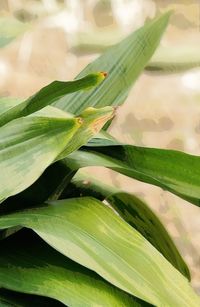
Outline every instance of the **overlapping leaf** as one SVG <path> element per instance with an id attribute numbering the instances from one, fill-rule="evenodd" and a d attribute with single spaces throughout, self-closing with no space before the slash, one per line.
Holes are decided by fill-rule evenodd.
<path id="1" fill-rule="evenodd" d="M 120 218 L 110 209 L 97 200 L 90 198 L 77 198 L 48 203 L 48 205 L 7 215 L 1 216 L 0 221 L 0 229 L 20 225 L 33 229 L 49 244 L 68 257 L 81 264 L 91 269 L 119 288 L 152 304 L 159 306 L 186 306 L 195 307 L 199 305 L 199 300 L 186 279 L 139 233 Z M 5 276 L 3 280 L 5 283 Z"/>
<path id="2" fill-rule="evenodd" d="M 188 268 L 172 240 L 164 227 L 157 217 L 153 212 L 146 204 L 136 197 L 127 193 L 118 192 L 114 194 L 107 197 L 107 200 L 112 207 L 117 211 L 122 218 L 126 221 L 134 228 L 138 231 L 159 251 L 164 255 L 166 259 L 184 275 L 190 280 L 190 273 Z"/>
<path id="3" fill-rule="evenodd" d="M 77 118 L 70 118 L 55 114 L 54 110 L 55 108 L 52 109 L 47 111 L 47 117 L 38 115 L 22 118 L 12 121 L 0 129 L 0 166 L 1 170 L 0 175 L 0 199 L 3 199 L 15 194 L 23 190 L 33 183 L 42 173 L 55 159 L 58 155 L 65 147 L 76 131 L 81 126 Z"/>
<path id="4" fill-rule="evenodd" d="M 1 183 L 0 190 L 0 199 L 4 199 L 23 190 L 32 184 L 57 157 L 61 153 L 65 150 L 65 155 L 76 149 L 89 140 L 90 136 L 96 133 L 112 115 L 113 111 L 112 107 L 92 110 L 92 116 L 90 110 L 85 112 L 88 114 L 88 122 L 87 116 L 75 118 L 69 116 L 64 112 L 53 107 L 46 107 L 46 109 L 34 113 L 27 117 L 20 118 L 12 121 L 0 129 L 0 166 L 2 170 L 0 174 L 0 179 Z M 84 138 L 84 133 L 82 133 L 81 126 L 84 122 L 83 128 L 84 132 L 88 126 L 92 130 L 93 134 L 87 134 Z M 72 138 L 78 129 L 83 140 L 80 140 L 78 133 L 72 141 Z"/>
<path id="5" fill-rule="evenodd" d="M 10 109 L 14 107 L 20 103 L 21 101 L 22 103 L 22 99 L 20 99 L 12 97 L 1 97 L 0 100 L 0 117 Z"/>
<path id="6" fill-rule="evenodd" d="M 1 242 L 0 267 L 0 286 L 17 291 L 32 294 L 42 295 L 56 299 L 65 305 L 77 307 L 97 306 L 100 304 L 105 307 L 116 306 L 131 306 L 135 307 L 150 306 L 150 305 L 132 297 L 124 292 L 111 285 L 96 274 L 65 257 L 54 250 L 46 244 L 39 238 L 30 234 L 25 236 L 19 233 L 8 239 Z M 35 302 L 35 306 L 61 306 L 56 301 L 52 302 L 47 299 L 42 299 L 36 296 L 27 307 L 32 306 L 31 303 Z M 0 303 L 1 301 L 1 291 L 0 293 Z M 22 305 L 16 305 L 21 307 Z"/>
<path id="7" fill-rule="evenodd" d="M 190 45 L 184 45 L 179 46 L 168 45 L 158 47 L 155 53 L 145 67 L 145 70 L 162 74 L 165 73 L 174 73 L 183 72 L 190 69 L 200 66 L 200 57 L 198 48 Z M 78 40 L 73 48 L 74 51 L 80 53 L 97 53 L 103 52 L 111 46 L 121 40 L 123 36 L 122 33 L 113 31 L 112 32 L 104 31 L 100 32 L 94 32 L 82 34 L 79 35 Z"/>
<path id="8" fill-rule="evenodd" d="M 190 273 L 188 268 L 168 233 L 156 215 L 144 202 L 134 195 L 122 192 L 118 189 L 112 186 L 110 186 L 82 172 L 78 172 L 74 177 L 62 196 L 63 197 L 76 197 L 80 195 L 85 196 L 93 196 L 101 200 L 106 200 L 119 214 L 123 219 L 139 232 L 175 267 L 190 280 Z"/>
<path id="9" fill-rule="evenodd" d="M 199 206 L 200 192 L 199 188 L 200 184 L 200 157 L 173 150 L 167 150 L 151 148 L 147 148 L 130 145 L 122 145 L 116 141 L 100 139 L 99 138 L 92 141 L 85 149 L 77 151 L 64 160 L 66 165 L 70 165 L 70 168 L 75 169 L 88 166 L 103 166 L 114 170 L 125 175 L 147 183 L 155 185 L 167 190 L 192 203 Z"/>
<path id="10" fill-rule="evenodd" d="M 100 107 L 108 105 L 118 105 L 123 103 L 131 87 L 150 59 L 158 45 L 168 23 L 170 13 L 166 13 L 159 18 L 153 20 L 117 44 L 111 47 L 96 60 L 87 66 L 78 76 L 78 78 L 82 77 L 94 71 L 104 71 L 108 72 L 108 77 L 99 87 L 94 89 L 89 92 L 71 94 L 56 102 L 55 101 L 55 106 L 69 112 L 76 114 L 90 106 Z"/>
<path id="11" fill-rule="evenodd" d="M 87 90 L 99 84 L 105 78 L 105 74 L 102 72 L 98 73 L 92 73 L 80 79 L 73 81 L 64 82 L 60 81 L 54 81 L 26 100 L 21 102 L 17 103 L 17 100 L 8 99 L 8 103 L 6 105 L 6 98 L 0 106 L 0 127 L 12 120 L 24 116 L 26 116 L 54 103 L 56 101 L 61 97 L 68 95 L 70 93 L 76 92 L 82 90 Z M 2 108 L 5 106 L 5 109 Z"/>

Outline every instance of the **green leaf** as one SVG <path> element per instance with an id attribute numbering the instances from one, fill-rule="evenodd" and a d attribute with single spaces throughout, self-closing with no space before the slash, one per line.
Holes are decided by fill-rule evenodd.
<path id="1" fill-rule="evenodd" d="M 103 306 L 107 307 L 114 306 L 131 306 L 135 307 L 150 306 L 150 305 L 131 296 L 113 286 L 108 283 L 95 273 L 74 262 L 55 251 L 35 235 L 30 234 L 25 236 L 20 233 L 1 242 L 0 267 L 0 286 L 17 291 L 22 292 L 50 297 L 58 300 L 66 305 L 78 307 Z M 35 306 L 46 306 L 45 301 L 41 304 L 36 302 L 40 298 L 35 297 Z M 58 306 L 62 305 L 55 301 L 54 305 L 46 305 L 49 306 Z"/>
<path id="2" fill-rule="evenodd" d="M 70 185 L 66 189 L 62 195 L 62 198 L 76 197 L 80 196 L 92 196 L 101 200 L 106 200 L 123 219 L 139 232 L 176 268 L 190 280 L 190 273 L 188 268 L 168 233 L 159 219 L 147 204 L 134 195 L 122 192 L 119 189 L 104 183 L 83 172 L 78 172 L 73 178 Z"/>
<path id="3" fill-rule="evenodd" d="M 76 132 L 72 141 L 68 143 L 66 150 L 61 153 L 57 158 L 57 160 L 60 160 L 66 156 L 67 154 L 76 150 L 87 143 L 88 141 L 98 133 L 108 120 L 112 118 L 114 115 L 114 110 L 113 108 L 108 106 L 109 107 L 105 107 L 97 109 L 92 107 L 90 107 L 83 111 L 80 116 L 82 121 L 81 129 L 77 130 L 77 134 Z"/>
<path id="4" fill-rule="evenodd" d="M 69 94 L 75 92 L 82 90 L 87 90 L 94 86 L 98 85 L 105 77 L 105 73 L 101 72 L 99 73 L 92 73 L 80 79 L 73 81 L 64 82 L 60 81 L 54 81 L 26 100 L 20 103 L 12 104 L 14 105 L 9 104 L 5 107 L 5 111 L 0 113 L 0 127 L 12 120 L 24 116 L 26 116 L 39 110 L 43 108 L 48 105 L 52 104 L 60 98 Z"/>
<path id="5" fill-rule="evenodd" d="M 153 20 L 114 46 L 110 48 L 96 60 L 85 68 L 78 76 L 78 78 L 82 77 L 94 71 L 104 71 L 108 72 L 108 76 L 104 82 L 98 87 L 89 92 L 71 94 L 55 103 L 55 106 L 69 112 L 76 114 L 89 106 L 93 106 L 100 107 L 108 105 L 119 105 L 123 103 L 131 87 L 145 67 L 156 49 L 165 30 L 168 23 L 170 13 L 166 13 L 159 18 Z"/>
<path id="6" fill-rule="evenodd" d="M 166 259 L 186 277 L 190 280 L 190 273 L 188 268 L 168 233 L 158 218 L 148 206 L 142 201 L 138 198 L 133 195 L 126 193 L 119 192 L 112 195 L 106 198 L 110 205 L 118 212 L 120 216 L 147 239 Z"/>
<path id="7" fill-rule="evenodd" d="M 141 147 L 130 145 L 125 145 L 121 144 L 116 141 L 100 139 L 95 139 L 83 149 L 69 155 L 63 162 L 73 170 L 89 166 L 101 166 L 106 167 L 137 180 L 158 186 L 173 193 L 178 196 L 198 206 L 199 206 L 200 192 L 200 157 L 187 154 L 179 151 L 150 148 Z"/>
<path id="8" fill-rule="evenodd" d="M 32 184 L 66 147 L 68 143 L 76 131 L 81 125 L 78 118 L 70 118 L 63 112 L 59 110 L 59 116 L 56 109 L 52 107 L 52 109 L 47 108 L 46 117 L 35 113 L 33 116 L 17 119 L 0 128 L 0 166 L 1 170 L 0 175 L 0 199 L 2 200 L 23 190 Z"/>
<path id="9" fill-rule="evenodd" d="M 162 73 L 174 73 L 183 72 L 189 69 L 195 68 L 200 66 L 200 57 L 198 48 L 189 45 L 187 46 L 181 45 L 183 46 L 160 46 L 156 51 L 150 60 L 145 67 L 145 70 L 153 72 Z M 109 31 L 93 31 L 89 33 L 80 33 L 73 47 L 73 51 L 79 53 L 99 53 L 104 51 L 114 44 L 120 41 L 123 37 L 123 33 L 114 31 Z"/>
<path id="10" fill-rule="evenodd" d="M 49 244 L 63 254 L 84 266 L 96 272 L 114 285 L 127 292 L 156 306 L 186 306 L 195 307 L 199 305 L 200 301 L 186 279 L 139 233 L 114 213 L 114 211 L 94 198 L 77 198 L 53 202 L 49 202 L 44 206 L 7 215 L 1 216 L 0 221 L 0 228 L 2 229 L 19 225 L 26 227 L 31 228 Z"/>
<path id="11" fill-rule="evenodd" d="M 94 134 L 98 132 L 105 123 L 109 119 L 113 116 L 113 107 L 107 107 L 99 109 L 90 108 L 84 111 L 79 117 L 75 118 L 60 110 L 50 106 L 28 116 L 17 119 L 0 128 L 0 166 L 3 171 L 0 174 L 0 181 L 3 183 L 0 187 L 0 199 L 4 199 L 22 191 L 31 185 L 43 172 L 47 167 L 57 159 L 60 154 L 64 152 L 65 156 L 73 151 L 78 149 L 81 145 L 85 144 Z"/>
<path id="12" fill-rule="evenodd" d="M 8 112 L 8 110 L 14 107 L 19 104 L 19 103 L 23 101 L 22 100 L 18 98 L 8 97 L 1 97 L 0 100 L 0 118 L 4 113 Z"/>

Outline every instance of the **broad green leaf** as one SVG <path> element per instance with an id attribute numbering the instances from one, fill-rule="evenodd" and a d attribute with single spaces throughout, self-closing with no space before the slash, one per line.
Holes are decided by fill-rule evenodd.
<path id="1" fill-rule="evenodd" d="M 123 219 L 139 232 L 175 267 L 190 280 L 190 273 L 188 268 L 168 233 L 159 219 L 151 209 L 147 205 L 147 204 L 134 195 L 122 192 L 117 188 L 106 184 L 94 178 L 90 175 L 85 174 L 85 172 L 78 172 L 73 178 L 69 186 L 65 190 L 62 196 L 64 198 L 83 196 L 92 196 L 101 200 L 106 200 L 118 213 Z"/>
<path id="2" fill-rule="evenodd" d="M 35 113 L 34 116 L 20 118 L 12 121 L 6 125 L 0 128 L 0 166 L 1 170 L 0 175 L 0 199 L 2 200 L 23 190 L 32 184 L 66 147 L 72 137 L 81 124 L 78 118 L 68 118 L 66 114 L 65 118 L 58 115 L 53 107 L 50 111 L 48 107 L 47 113 L 48 117 L 40 116 Z"/>
<path id="3" fill-rule="evenodd" d="M 112 195 L 106 198 L 110 205 L 118 212 L 121 217 L 144 236 L 158 251 L 164 255 L 166 259 L 186 277 L 190 280 L 190 273 L 188 268 L 168 233 L 158 218 L 148 206 L 142 201 L 138 198 L 133 195 L 126 193 L 119 192 Z"/>
<path id="4" fill-rule="evenodd" d="M 0 267 L 0 286 L 17 291 L 22 292 L 50 297 L 58 300 L 67 306 L 82 307 L 101 306 L 105 307 L 118 306 L 131 306 L 136 307 L 149 306 L 151 305 L 134 298 L 113 286 L 108 283 L 95 273 L 89 270 L 58 253 L 50 247 L 39 238 L 31 234 L 25 237 L 19 233 L 8 239 L 1 242 Z M 36 304 L 39 298 L 35 297 L 35 306 L 46 306 L 45 299 L 43 304 Z M 49 306 L 58 306 L 62 305 L 55 301 L 54 305 L 46 305 Z"/>
<path id="5" fill-rule="evenodd" d="M 1 97 L 0 100 L 0 116 L 5 113 L 10 109 L 14 107 L 21 102 L 22 102 L 22 100 L 18 98 L 8 97 Z"/>
<path id="6" fill-rule="evenodd" d="M 25 32 L 30 26 L 30 24 L 20 22 L 20 21 L 14 18 L 4 16 L 6 17 L 0 17 L 0 48 L 4 47 L 5 46 L 11 42 L 17 37 Z"/>
<path id="7" fill-rule="evenodd" d="M 113 107 L 108 107 L 97 109 L 93 108 L 85 111 L 80 117 L 74 118 L 61 110 L 50 106 L 28 116 L 17 119 L 0 128 L 0 167 L 3 170 L 0 175 L 0 180 L 2 183 L 0 189 L 0 199 L 4 199 L 22 191 L 31 185 L 43 172 L 48 166 L 56 160 L 63 151 L 65 156 L 78 148 L 82 145 L 88 142 L 91 137 L 100 130 L 103 125 L 113 116 Z"/>
<path id="8" fill-rule="evenodd" d="M 24 294 L 19 293 L 5 289 L 0 289 L 0 306 L 3 307 L 37 307 L 35 306 L 42 307 L 63 307 L 65 306 L 61 303 L 53 299 L 41 297 L 41 296 L 32 295 Z"/>
<path id="9" fill-rule="evenodd" d="M 195 307 L 199 305 L 200 301 L 185 277 L 170 264 L 143 236 L 114 213 L 111 209 L 95 199 L 86 197 L 50 202 L 44 206 L 15 213 L 6 215 L 0 217 L 0 228 L 2 229 L 19 225 L 33 229 L 39 235 L 49 244 L 57 250 L 78 263 L 96 272 L 117 287 L 139 298 L 157 306 L 185 306 Z"/>
<path id="10" fill-rule="evenodd" d="M 155 185 L 167 190 L 188 201 L 198 206 L 199 206 L 200 192 L 200 157 L 173 150 L 168 150 L 152 148 L 147 148 L 130 145 L 124 145 L 114 141 L 109 140 L 109 144 L 103 139 L 97 139 L 90 143 L 83 149 L 69 155 L 63 162 L 73 170 L 89 166 L 104 166 L 127 176 L 134 178 L 140 181 Z"/>
<path id="11" fill-rule="evenodd" d="M 5 106 L 5 111 L 0 113 L 0 127 L 12 120 L 24 116 L 26 116 L 39 110 L 43 108 L 48 105 L 52 104 L 60 98 L 69 94 L 75 92 L 82 90 L 87 90 L 99 84 L 105 77 L 104 71 L 99 73 L 92 73 L 80 79 L 73 81 L 64 82 L 60 81 L 54 81 L 26 100 L 15 104 L 12 107 L 10 103 L 8 107 Z"/>
<path id="12" fill-rule="evenodd" d="M 165 30 L 169 19 L 170 13 L 166 13 L 159 18 L 153 20 L 114 46 L 110 48 L 96 60 L 85 68 L 78 76 L 78 78 L 82 77 L 94 71 L 104 71 L 108 72 L 108 76 L 105 81 L 101 83 L 99 87 L 94 89 L 89 92 L 79 93 L 75 93 L 61 99 L 55 103 L 55 106 L 71 113 L 77 114 L 88 106 L 93 106 L 100 107 L 108 105 L 119 105 L 123 103 L 131 87 L 145 67 L 156 49 Z"/>

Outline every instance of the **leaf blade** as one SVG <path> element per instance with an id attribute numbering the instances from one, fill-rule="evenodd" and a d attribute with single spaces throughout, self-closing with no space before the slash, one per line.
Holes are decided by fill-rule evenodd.
<path id="1" fill-rule="evenodd" d="M 140 181 L 160 187 L 190 202 L 195 205 L 200 206 L 200 194 L 199 190 L 200 180 L 200 175 L 199 171 L 200 167 L 200 157 L 173 150 L 140 147 L 132 145 L 121 144 L 116 141 L 109 140 L 109 145 L 107 140 L 101 139 L 100 138 L 88 144 L 88 146 L 70 155 L 62 162 L 74 169 L 78 169 L 82 167 L 93 166 L 103 166 Z"/>
<path id="2" fill-rule="evenodd" d="M 119 214 L 122 218 L 143 235 L 156 249 L 164 255 L 167 260 L 183 274 L 186 278 L 191 279 L 189 270 L 187 266 L 176 247 L 168 233 L 158 218 L 148 206 L 142 201 L 133 195 L 126 193 L 119 192 L 111 195 L 105 199 L 109 202 L 109 203 Z"/>
<path id="3" fill-rule="evenodd" d="M 104 183 L 86 173 L 81 171 L 76 174 L 72 179 L 70 185 L 66 189 L 62 196 L 62 198 L 78 197 L 79 195 L 86 196 L 91 196 L 109 203 L 109 204 L 125 221 L 139 232 L 177 269 L 189 280 L 191 279 L 189 269 L 167 231 L 162 223 L 153 211 L 144 201 L 132 194 L 123 192 L 117 188 Z"/>
<path id="4" fill-rule="evenodd" d="M 92 73 L 80 79 L 72 81 L 55 81 L 44 87 L 39 91 L 35 94 L 26 100 L 14 105 L 10 108 L 0 114 L 0 127 L 12 120 L 20 117 L 29 115 L 32 113 L 36 112 L 45 107 L 49 105 L 52 105 L 55 101 L 61 97 L 66 96 L 70 93 L 78 91 L 83 90 L 96 86 L 104 80 L 105 76 L 103 72 L 98 73 Z"/>
<path id="5" fill-rule="evenodd" d="M 108 77 L 98 88 L 94 89 L 88 93 L 83 93 L 80 95 L 79 93 L 71 94 L 65 99 L 61 99 L 55 103 L 55 106 L 69 112 L 76 114 L 85 108 L 89 106 L 101 107 L 107 105 L 120 105 L 125 99 L 132 85 L 136 80 L 152 56 L 160 41 L 162 35 L 166 28 L 171 13 L 169 12 L 164 14 L 159 18 L 155 19 L 132 34 L 119 43 L 109 49 L 95 61 L 87 66 L 77 77 L 81 77 L 93 71 L 105 70 L 108 74 Z"/>
<path id="6" fill-rule="evenodd" d="M 0 266 L 0 285 L 16 291 L 40 295 L 53 298 L 68 306 L 94 306 L 100 304 L 105 307 L 114 306 L 132 306 L 136 307 L 149 306 L 151 305 L 134 298 L 109 284 L 96 274 L 83 267 L 55 251 L 34 234 L 25 235 L 20 233 L 3 241 L 1 245 Z M 51 306 L 61 306 L 56 300 Z M 47 306 L 43 303 L 42 305 L 36 304 L 37 300 L 34 306 Z"/>
<path id="7" fill-rule="evenodd" d="M 37 233 L 49 244 L 68 257 L 81 264 L 95 271 L 104 278 L 119 288 L 152 304 L 157 305 L 165 304 L 171 306 L 197 306 L 199 300 L 185 278 L 144 238 L 140 234 L 121 219 L 110 209 L 97 200 L 85 197 L 87 198 L 71 199 L 54 202 L 49 202 L 47 206 L 23 211 L 9 215 L 5 215 L 0 218 L 0 228 L 5 228 L 20 225 L 33 229 Z"/>
<path id="8" fill-rule="evenodd" d="M 0 144 L 0 162 L 1 168 L 0 179 L 1 183 L 0 188 L 0 199 L 4 199 L 23 190 L 33 183 L 42 173 L 55 159 L 59 153 L 63 150 L 76 131 L 81 126 L 77 118 L 61 118 L 54 114 L 52 109 L 50 113 L 48 110 L 48 117 L 42 117 L 35 114 L 34 116 L 17 119 L 0 128 L 0 135 L 1 139 Z"/>

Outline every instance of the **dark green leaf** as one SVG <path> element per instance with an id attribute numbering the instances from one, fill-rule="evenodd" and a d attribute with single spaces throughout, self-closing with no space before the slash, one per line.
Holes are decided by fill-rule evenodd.
<path id="1" fill-rule="evenodd" d="M 198 206 L 200 205 L 199 201 L 200 197 L 200 157 L 173 150 L 167 150 L 151 148 L 147 148 L 130 145 L 122 145 L 117 142 L 109 140 L 109 143 L 114 145 L 108 145 L 108 141 L 103 139 L 97 139 L 89 144 L 84 150 L 80 150 L 69 155 L 63 162 L 73 170 L 89 166 L 103 166 L 128 176 L 144 182 L 158 186 L 173 193 L 186 200 Z"/>
<path id="2" fill-rule="evenodd" d="M 41 297 L 41 296 L 23 294 L 12 291 L 5 289 L 0 289 L 0 306 L 3 307 L 61 307 L 65 306 L 61 303 L 53 299 Z"/>

